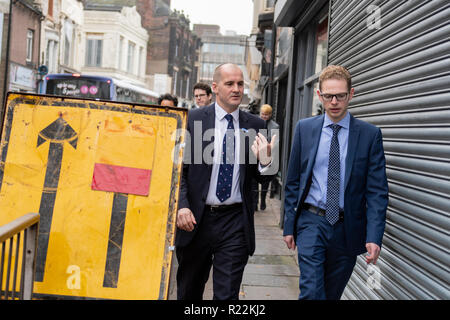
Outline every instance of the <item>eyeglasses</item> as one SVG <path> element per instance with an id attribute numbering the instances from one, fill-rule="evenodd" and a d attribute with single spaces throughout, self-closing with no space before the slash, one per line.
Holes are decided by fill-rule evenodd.
<path id="1" fill-rule="evenodd" d="M 332 101 L 334 96 L 335 98 L 336 96 L 336 100 L 339 101 L 343 101 L 347 99 L 348 93 L 339 93 L 337 94 L 320 94 L 321 97 L 326 101 Z"/>
<path id="2" fill-rule="evenodd" d="M 199 95 L 194 95 L 195 98 L 201 98 L 207 96 L 206 94 L 197 94 Z"/>

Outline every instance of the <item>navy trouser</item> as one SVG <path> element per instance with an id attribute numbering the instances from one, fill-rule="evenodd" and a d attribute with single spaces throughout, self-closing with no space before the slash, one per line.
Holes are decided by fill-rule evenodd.
<path id="1" fill-rule="evenodd" d="M 349 255 L 345 253 L 345 240 L 344 225 L 341 219 L 333 226 L 329 224 L 325 217 L 317 215 L 309 211 L 302 209 L 301 213 L 297 221 L 297 233 L 296 242 L 298 249 L 298 257 L 300 272 L 299 286 L 300 290 L 299 299 L 324 300 L 339 300 L 349 280 L 356 262 L 357 255 Z"/>
<path id="2" fill-rule="evenodd" d="M 177 300 L 202 300 L 205 285 L 209 277 L 211 266 L 213 266 L 213 300 L 238 300 L 244 269 L 248 260 L 248 250 L 244 230 L 242 209 L 218 213 L 213 213 L 205 210 L 199 229 L 191 242 L 185 247 L 177 247 L 176 251 L 178 263 L 177 278 Z"/>

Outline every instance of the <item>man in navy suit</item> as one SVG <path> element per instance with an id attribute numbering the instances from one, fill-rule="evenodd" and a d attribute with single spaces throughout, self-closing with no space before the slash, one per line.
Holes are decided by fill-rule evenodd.
<path id="1" fill-rule="evenodd" d="M 340 298 L 351 275 L 356 262 L 357 255 L 367 252 L 366 262 L 375 264 L 380 253 L 388 202 L 388 190 L 381 130 L 375 126 L 354 118 L 347 110 L 348 105 L 354 94 L 348 70 L 340 66 L 328 66 L 322 72 L 319 79 L 319 89 L 317 93 L 325 111 L 324 115 L 300 120 L 296 125 L 285 188 L 285 201 L 284 240 L 290 250 L 298 246 L 298 257 L 300 272 L 300 299 L 323 299 L 336 300 Z"/>
<path id="2" fill-rule="evenodd" d="M 214 74 L 212 88 L 216 96 L 216 103 L 206 107 L 190 110 L 188 117 L 187 130 L 192 141 L 185 152 L 187 156 L 183 164 L 183 173 L 181 182 L 177 218 L 176 253 L 178 262 L 177 279 L 177 298 L 181 300 L 190 299 L 201 300 L 211 267 L 213 265 L 213 283 L 214 299 L 223 300 L 238 299 L 244 269 L 248 259 L 255 249 L 254 211 L 252 197 L 251 182 L 253 178 L 263 182 L 266 178 L 261 174 L 269 168 L 272 161 L 270 153 L 274 143 L 269 144 L 266 139 L 259 131 L 265 128 L 264 121 L 249 113 L 240 111 L 239 106 L 243 97 L 244 81 L 241 69 L 236 64 L 224 64 L 217 67 Z"/>

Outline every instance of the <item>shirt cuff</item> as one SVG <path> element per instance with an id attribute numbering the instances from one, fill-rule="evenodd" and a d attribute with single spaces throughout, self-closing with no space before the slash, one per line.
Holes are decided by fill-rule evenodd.
<path id="1" fill-rule="evenodd" d="M 263 173 L 267 171 L 270 167 L 272 163 L 272 160 L 270 163 L 264 166 L 259 162 L 258 163 L 258 169 L 260 173 Z"/>

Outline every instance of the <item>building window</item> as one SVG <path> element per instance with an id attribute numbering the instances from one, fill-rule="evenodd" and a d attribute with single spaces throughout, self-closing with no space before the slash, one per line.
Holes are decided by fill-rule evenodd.
<path id="1" fill-rule="evenodd" d="M 123 70 L 123 53 L 124 39 L 121 35 L 119 41 L 118 64 L 118 68 L 119 70 Z"/>
<path id="2" fill-rule="evenodd" d="M 201 68 L 201 77 L 203 80 L 208 79 L 212 79 L 215 69 L 216 68 L 218 64 L 216 63 L 202 63 Z"/>
<path id="3" fill-rule="evenodd" d="M 128 52 L 127 67 L 127 71 L 130 73 L 134 73 L 134 63 L 135 49 L 135 45 L 134 43 L 130 41 L 128 44 Z"/>
<path id="4" fill-rule="evenodd" d="M 318 73 L 326 67 L 327 63 L 328 36 L 328 16 L 325 16 L 322 21 L 318 24 L 317 28 L 316 37 L 316 60 L 315 73 Z"/>
<path id="5" fill-rule="evenodd" d="M 26 49 L 26 60 L 27 62 L 31 62 L 33 57 L 33 47 L 34 35 L 34 31 L 30 29 L 29 28 L 27 32 Z"/>
<path id="6" fill-rule="evenodd" d="M 63 63 L 67 66 L 71 65 L 72 61 L 72 53 L 73 49 L 72 46 L 74 35 L 74 29 L 72 21 L 66 20 L 64 24 L 64 52 Z"/>
<path id="7" fill-rule="evenodd" d="M 143 69 L 143 47 L 139 47 L 138 65 L 138 69 L 137 74 L 139 76 L 145 74 L 145 71 L 141 69 Z"/>
<path id="8" fill-rule="evenodd" d="M 266 0 L 265 3 L 265 7 L 266 9 L 271 8 L 273 8 L 275 5 L 275 0 Z"/>
<path id="9" fill-rule="evenodd" d="M 314 116 L 318 115 L 323 114 L 323 107 L 317 95 L 317 90 L 319 90 L 319 83 L 317 79 L 315 82 L 314 81 L 312 96 L 313 94 L 312 101 L 312 110 L 311 115 Z"/>
<path id="10" fill-rule="evenodd" d="M 102 63 L 102 48 L 103 40 L 101 39 L 89 39 L 88 37 L 87 41 L 86 60 L 86 66 L 88 66 L 101 67 Z"/>
<path id="11" fill-rule="evenodd" d="M 186 81 L 186 91 L 185 98 L 188 99 L 189 99 L 190 85 L 190 78 L 188 73 Z"/>
<path id="12" fill-rule="evenodd" d="M 295 85 L 296 89 L 294 99 L 296 106 L 294 110 L 291 124 L 293 128 L 295 123 L 299 119 L 318 115 L 323 113 L 323 108 L 317 95 L 319 77 L 322 70 L 327 64 L 328 36 L 328 15 L 329 7 L 327 3 L 321 9 L 316 16 L 312 18 L 309 23 L 309 27 L 295 32 L 295 55 L 297 56 L 296 71 L 296 81 Z"/>
<path id="13" fill-rule="evenodd" d="M 49 73 L 56 73 L 57 71 L 57 58 L 58 46 L 58 42 L 54 40 L 48 40 L 47 43 L 45 58 L 45 65 L 47 65 L 49 70 Z"/>
<path id="14" fill-rule="evenodd" d="M 175 70 L 173 78 L 173 94 L 176 95 L 177 93 L 177 78 L 178 74 Z"/>
<path id="15" fill-rule="evenodd" d="M 170 12 L 171 12 L 170 9 L 169 5 L 163 0 L 156 0 L 154 4 L 154 8 L 153 15 L 156 16 L 169 16 Z"/>

